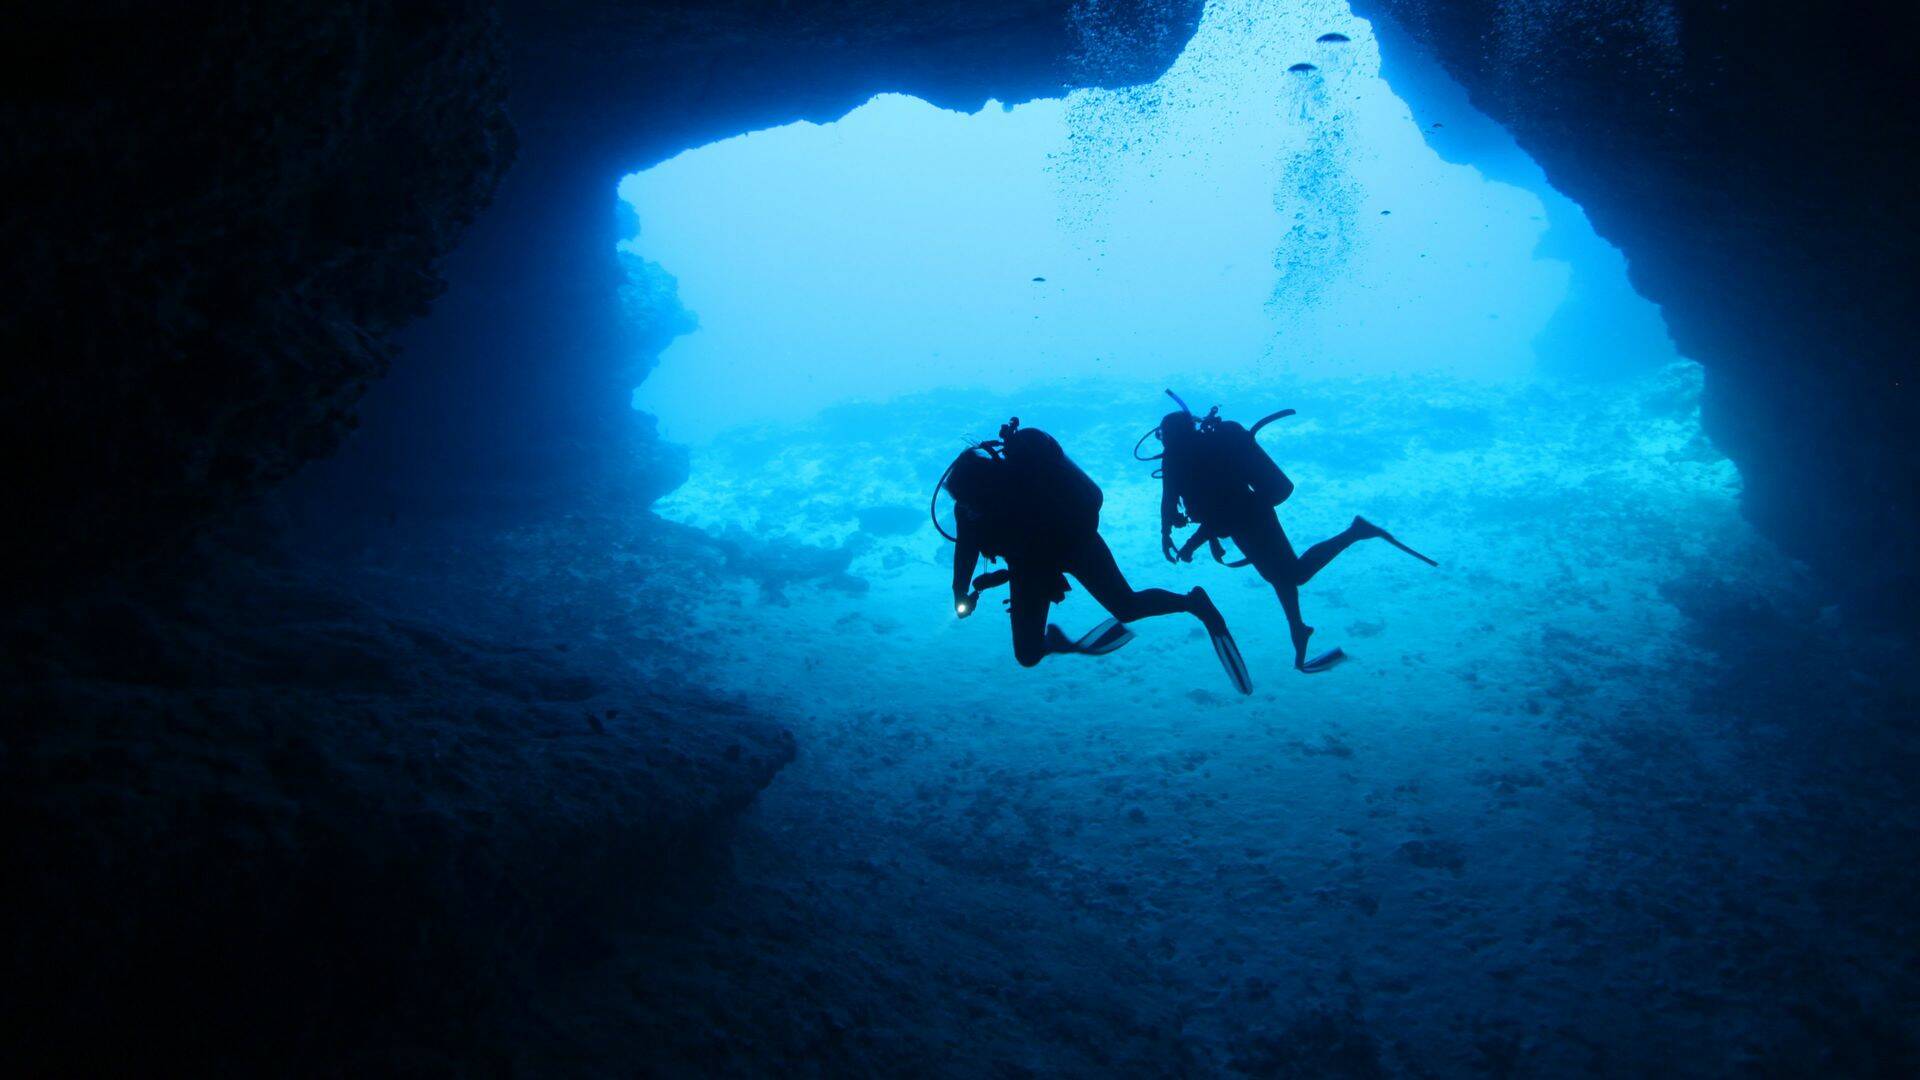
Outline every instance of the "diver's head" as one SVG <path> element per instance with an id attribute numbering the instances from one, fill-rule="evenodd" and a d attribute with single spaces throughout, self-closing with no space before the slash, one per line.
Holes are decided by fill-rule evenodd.
<path id="1" fill-rule="evenodd" d="M 956 503 L 977 507 L 989 499 L 997 484 L 999 461 L 978 447 L 970 447 L 957 457 L 948 472 L 944 486 Z"/>
<path id="2" fill-rule="evenodd" d="M 1163 417 L 1159 429 L 1161 440 L 1167 452 L 1176 453 L 1186 448 L 1197 431 L 1196 420 L 1190 412 L 1182 410 L 1177 412 L 1170 413 Z"/>

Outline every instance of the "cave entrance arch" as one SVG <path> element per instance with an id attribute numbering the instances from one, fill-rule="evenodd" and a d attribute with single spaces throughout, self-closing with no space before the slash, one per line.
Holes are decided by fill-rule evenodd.
<path id="1" fill-rule="evenodd" d="M 1478 656 L 1531 679 L 1529 626 L 1590 622 L 1584 596 L 1609 592 L 1617 621 L 1660 649 L 1678 618 L 1662 593 L 1693 541 L 1653 521 L 1679 521 L 1747 543 L 1737 519 L 1738 473 L 1700 434 L 1698 367 L 1676 355 L 1658 311 L 1628 285 L 1625 262 L 1498 126 L 1470 110 L 1459 88 L 1401 47 L 1384 76 L 1379 35 L 1338 1 L 1219 0 L 1165 76 L 1150 84 L 962 114 L 884 94 L 834 124 L 792 124 L 693 149 L 621 182 L 635 230 L 622 244 L 633 312 L 679 331 L 634 395 L 634 407 L 658 416 L 664 437 L 691 446 L 690 480 L 654 505 L 661 515 L 719 536 L 751 579 L 744 609 L 712 616 L 755 648 L 730 678 L 778 700 L 801 686 L 854 699 L 913 707 L 927 666 L 957 662 L 985 674 L 1005 665 L 1003 634 L 953 636 L 937 616 L 948 550 L 927 520 L 928 493 L 964 437 L 987 437 L 1011 414 L 1053 433 L 1107 492 L 1101 526 L 1122 566 L 1148 584 L 1185 587 L 1200 579 L 1160 562 L 1157 481 L 1128 451 L 1164 410 L 1163 387 L 1244 421 L 1286 406 L 1300 414 L 1261 437 L 1300 485 L 1285 520 L 1300 546 L 1339 531 L 1357 511 L 1435 541 L 1452 583 L 1411 612 L 1395 598 L 1433 585 L 1408 566 L 1354 563 L 1340 573 L 1341 634 L 1382 655 Z M 1245 571 L 1222 600 L 1249 656 L 1290 654 L 1271 591 Z M 1168 708 L 1188 689 L 1210 695 L 1206 665 L 1179 660 Z M 884 638 L 823 661 L 821 650 L 872 628 Z M 1089 601 L 1070 596 L 1063 622 L 1085 622 Z M 1576 582 L 1572 567 L 1608 567 L 1608 579 Z M 1140 670 L 1160 644 L 1142 643 L 1126 664 Z M 876 656 L 920 657 L 887 674 Z M 1042 686 L 1092 678 L 1048 671 Z M 824 590 L 787 611 L 798 587 Z M 1127 716 L 1155 695 L 1113 705 Z M 973 707 L 994 710 L 990 685 Z"/>
<path id="2" fill-rule="evenodd" d="M 701 147 L 624 180 L 620 194 L 637 216 L 637 233 L 622 245 L 645 317 L 683 328 L 634 397 L 672 439 L 700 443 L 740 424 L 802 420 L 834 405 L 957 387 L 1005 392 L 1090 379 L 1178 382 L 1396 374 L 1487 380 L 1653 367 L 1675 359 L 1657 312 L 1628 287 L 1622 261 L 1493 124 L 1474 114 L 1447 80 L 1403 57 L 1404 99 L 1384 77 L 1374 28 L 1337 1 L 1224 0 L 1211 4 L 1180 59 L 1154 84 L 956 114 L 904 96 L 882 95 L 834 124 L 794 124 Z"/>

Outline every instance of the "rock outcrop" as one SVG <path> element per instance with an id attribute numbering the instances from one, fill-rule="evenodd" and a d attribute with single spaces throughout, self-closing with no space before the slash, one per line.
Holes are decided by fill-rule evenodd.
<path id="1" fill-rule="evenodd" d="M 13 497 L 6 582 L 62 601 L 0 620 L 0 845 L 9 984 L 35 990 L 9 1017 L 16 1054 L 104 1068 L 141 1060 L 336 1071 L 465 1067 L 513 1034 L 491 1029 L 524 968 L 593 953 L 580 905 L 631 899 L 687 872 L 795 751 L 779 724 L 630 669 L 637 628 L 663 621 L 644 558 L 689 540 L 579 532 L 546 543 L 587 553 L 475 611 L 398 610 L 318 573 L 264 570 L 229 554 L 210 575 L 111 595 L 104 573 L 186 542 L 337 445 L 401 340 L 409 350 L 369 405 L 369 428 L 314 490 L 386 513 L 427 502 L 498 508 L 548 496 L 623 454 L 629 501 L 643 502 L 675 484 L 685 463 L 625 408 L 620 391 L 676 325 L 672 311 L 623 320 L 612 186 L 621 174 L 708 139 L 788 120 L 830 118 L 885 89 L 961 106 L 1153 77 L 1186 38 L 1198 1 L 937 0 L 921 3 L 516 1 L 504 17 L 490 0 L 300 0 L 234 5 L 197 17 L 129 2 L 43 8 L 11 23 L 0 117 L 1 349 L 9 360 L 1 476 Z M 1912 619 L 1918 503 L 1911 380 L 1914 123 L 1906 85 L 1913 14 L 1837 29 L 1818 8 L 1689 0 L 1363 0 L 1423 43 L 1628 255 L 1637 287 L 1664 307 L 1682 350 L 1707 366 L 1711 434 L 1743 467 L 1753 519 L 1863 605 Z M 626 576 L 590 583 L 633 607 L 602 623 L 556 627 L 536 650 L 526 611 L 584 582 L 583 565 Z M 495 588 L 528 554 L 465 551 L 460 571 Z M 763 585 L 838 573 L 831 555 L 756 568 Z M 484 217 L 514 150 L 509 93 L 521 158 Z M 756 553 L 721 549 L 751 577 Z"/>
<path id="2" fill-rule="evenodd" d="M 509 2 L 506 7 L 519 157 L 494 207 L 447 265 L 452 287 L 430 316 L 405 334 L 406 358 L 366 401 L 366 429 L 310 480 L 312 501 L 331 510 L 351 501 L 382 518 L 388 513 L 513 512 L 541 499 L 558 504 L 611 463 L 627 496 L 642 505 L 681 482 L 685 462 L 627 404 L 653 358 L 684 327 L 671 311 L 634 319 L 616 299 L 627 280 L 613 247 L 635 231 L 614 195 L 619 179 L 690 147 L 755 129 L 803 120 L 829 122 L 883 91 L 911 93 L 945 107 L 974 109 L 991 99 L 1021 101 L 1089 84 L 1119 85 L 1152 80 L 1175 58 L 1198 20 L 1200 0 L 1131 0 L 1090 4 L 1061 0 L 981 0 L 894 5 L 776 4 L 753 0 L 707 3 Z"/>
<path id="3" fill-rule="evenodd" d="M 0 353 L 8 357 L 7 391 L 0 399 L 0 479 L 13 503 L 7 518 L 8 580 L 54 587 L 165 548 L 332 449 L 351 426 L 354 400 L 388 365 L 391 331 L 422 314 L 442 287 L 434 266 L 485 203 L 512 155 L 497 14 L 486 0 L 249 3 L 193 15 L 146 4 L 46 5 L 11 20 L 6 51 L 8 90 L 0 107 L 0 183 L 9 193 L 0 226 L 8 267 L 0 282 Z"/>
<path id="4" fill-rule="evenodd" d="M 307 1 L 181 21 L 134 4 L 36 11 L 10 35 L 14 89 L 0 115 L 0 160 L 11 199 L 0 226 L 12 263 L 0 290 L 0 344 L 15 364 L 2 408 L 15 578 L 45 584 L 166 547 L 337 446 L 363 390 L 387 368 L 395 333 L 442 291 L 437 264 L 487 201 L 511 154 L 507 94 L 525 149 L 498 203 L 446 270 L 456 286 L 405 339 L 410 351 L 368 406 L 369 429 L 318 487 L 382 510 L 445 503 L 503 506 L 618 458 L 640 502 L 672 487 L 685 463 L 622 407 L 620 390 L 674 330 L 673 321 L 622 319 L 612 188 L 618 175 L 710 138 L 794 119 L 834 117 L 878 90 L 901 90 L 956 107 L 1152 77 L 1178 50 L 1197 14 L 1198 0 L 1071 4 L 1063 0 L 877 5 L 569 2 L 508 4 L 504 23 L 486 0 L 410 4 Z M 1902 47 L 1916 16 L 1902 8 L 1871 24 L 1788 3 L 1728 7 L 1705 0 L 1615 0 L 1517 5 L 1493 0 L 1364 0 L 1359 12 L 1393 20 L 1430 51 L 1627 253 L 1637 288 L 1662 305 L 1681 349 L 1708 367 L 1710 432 L 1743 467 L 1753 519 L 1863 609 L 1910 613 L 1920 585 L 1906 555 L 1920 536 L 1911 367 L 1915 132 Z"/>
<path id="5" fill-rule="evenodd" d="M 1504 125 L 1560 189 L 1582 205 L 1599 233 L 1626 253 L 1635 289 L 1660 305 L 1680 351 L 1707 368 L 1704 420 L 1712 439 L 1742 468 L 1746 512 L 1767 535 L 1815 568 L 1855 612 L 1913 624 L 1920 584 L 1912 554 L 1920 537 L 1920 418 L 1915 405 L 1916 210 L 1912 195 L 1920 137 L 1911 91 L 1914 9 L 1890 5 L 1849 12 L 1785 2 L 1728 5 L 1714 0 L 1357 0 L 1359 15 L 1388 18 L 1426 47 L 1487 115 Z"/>
<path id="6" fill-rule="evenodd" d="M 186 586 L 71 603 L 56 613 L 0 619 L 0 914 L 0 971 L 14 990 L 0 1032 L 18 1069 L 122 1074 L 165 1062 L 172 1070 L 266 1072 L 512 1071 L 530 1001 L 606 952 L 606 934 L 658 922 L 656 910 L 724 872 L 732 824 L 795 754 L 794 738 L 769 717 L 632 663 L 628 649 L 669 656 L 609 600 L 634 584 L 585 577 L 667 559 L 661 579 L 682 578 L 707 558 L 674 531 L 642 538 L 554 529 L 527 545 L 469 545 L 465 558 L 489 570 L 483 590 L 423 569 L 341 577 L 305 561 L 221 554 L 220 565 Z"/>
<path id="7" fill-rule="evenodd" d="M 1601 234 L 1627 252 L 1635 286 L 1662 306 L 1681 351 L 1707 365 L 1709 430 L 1744 470 L 1748 513 L 1771 536 L 1818 571 L 1853 611 L 1907 621 L 1920 583 L 1906 556 L 1920 536 L 1910 352 L 1913 209 L 1907 194 L 1916 146 L 1898 33 L 1836 25 L 1819 10 L 1777 3 L 1736 9 L 1694 0 L 1511 4 L 1482 0 L 1373 0 L 1358 10 L 1401 26 L 1386 48 L 1425 47 L 1587 212 Z M 610 299 L 622 283 L 607 249 L 621 229 L 609 220 L 612 178 L 702 141 L 793 119 L 830 119 L 878 90 L 903 90 L 955 107 L 1049 93 L 1074 84 L 1148 79 L 1178 51 L 1199 5 L 1011 3 L 879 13 L 799 6 L 580 3 L 512 8 L 516 112 L 528 149 L 496 212 L 453 262 L 454 294 L 411 335 L 409 360 L 371 402 L 370 436 L 351 447 L 328 492 L 365 494 L 367 477 L 392 478 L 385 505 L 421 507 L 423 497 L 479 504 L 541 489 L 613 447 L 642 460 L 632 497 L 643 501 L 676 484 L 682 462 L 621 408 L 622 390 L 672 334 L 671 320 L 624 321 Z M 1809 43 L 1849 34 L 1843 61 L 1810 59 Z"/>
<path id="8" fill-rule="evenodd" d="M 525 996 L 602 955 L 605 935 L 646 925 L 727 856 L 726 830 L 795 753 L 779 723 L 685 683 L 699 662 L 673 613 L 714 561 L 765 586 L 823 575 L 851 589 L 844 554 L 797 560 L 669 530 L 641 538 L 631 507 L 677 484 L 685 463 L 623 405 L 621 365 L 673 331 L 671 309 L 623 322 L 620 303 L 654 305 L 659 290 L 622 290 L 611 209 L 617 177 L 692 141 L 801 116 L 829 117 L 888 87 L 959 103 L 1050 92 L 1075 76 L 1120 78 L 1129 38 L 1095 33 L 1060 0 L 912 5 L 526 3 L 511 10 L 512 67 L 497 6 L 487 0 L 299 0 L 196 15 L 115 2 L 35 13 L 8 28 L 10 90 L 0 107 L 0 239 L 12 257 L 0 288 L 0 346 L 13 366 L 1 411 L 9 492 L 7 586 L 32 595 L 0 617 L 0 862 L 6 979 L 23 993 L 3 1025 L 13 1061 L 65 1071 L 171 1066 L 269 1071 L 514 1071 L 527 1043 Z M 360 397 L 443 287 L 441 260 L 493 196 L 518 140 L 527 147 L 499 204 L 448 271 L 457 284 L 405 363 L 329 514 L 373 505 L 382 492 L 497 509 L 557 488 L 573 498 L 566 519 L 520 549 L 483 531 L 424 545 L 432 571 L 391 578 L 286 555 L 251 525 L 210 541 L 217 524 L 341 442 Z M 630 502 L 596 517 L 576 485 L 613 459 Z M 1165 59 L 1185 36 L 1176 28 L 1155 41 Z"/>

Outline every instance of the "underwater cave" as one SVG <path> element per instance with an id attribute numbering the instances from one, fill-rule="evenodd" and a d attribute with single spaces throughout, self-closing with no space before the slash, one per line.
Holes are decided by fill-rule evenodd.
<path id="1" fill-rule="evenodd" d="M 1920 1071 L 1911 903 L 1918 846 L 1911 361 L 1911 78 L 1892 32 L 1861 44 L 1846 84 L 1784 76 L 1817 16 L 1791 5 L 1642 0 L 1516 5 L 1485 0 L 992 0 L 897 3 L 302 3 L 188 23 L 145 12 L 36 14 L 20 33 L 45 73 L 6 107 L 10 280 L 0 334 L 23 364 L 5 395 L 16 515 L 0 763 L 10 1057 L 39 1071 L 605 1075 L 1882 1076 Z M 1018 432 L 1039 429 L 1099 488 L 1098 534 L 1146 606 L 1110 655 L 1030 655 L 1019 612 L 1061 571 L 1056 653 L 1118 608 L 1074 555 L 1045 564 L 954 478 L 956 455 L 1019 476 Z M 1312 665 L 1254 525 L 1195 499 L 1221 464 L 1181 467 L 1173 404 L 1258 427 L 1247 439 L 1286 474 L 1278 518 L 1315 573 L 1297 589 Z M 973 545 L 1016 575 L 962 596 Z M 1240 673 L 1191 597 L 1198 585 L 1237 643 Z"/>

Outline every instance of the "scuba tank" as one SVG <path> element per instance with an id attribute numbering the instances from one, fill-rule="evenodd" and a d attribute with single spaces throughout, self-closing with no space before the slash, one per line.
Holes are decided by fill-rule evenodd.
<path id="1" fill-rule="evenodd" d="M 1250 503 L 1273 507 L 1287 500 L 1294 485 L 1256 442 L 1258 432 L 1272 422 L 1296 414 L 1294 409 L 1282 409 L 1262 417 L 1249 428 L 1222 418 L 1216 405 L 1204 417 L 1196 417 L 1187 403 L 1170 389 L 1165 392 L 1179 408 L 1135 442 L 1134 455 L 1137 460 L 1163 462 L 1153 475 L 1167 478 L 1169 467 L 1187 517 L 1200 527 L 1188 542 L 1189 548 L 1207 542 L 1215 558 L 1229 566 L 1244 566 L 1248 560 L 1225 561 L 1217 530 L 1229 531 L 1251 508 Z M 1150 456 L 1139 453 L 1149 436 L 1159 436 L 1164 445 L 1170 443 L 1164 425 L 1177 422 L 1188 426 L 1180 459 L 1170 465 L 1164 452 Z"/>
<path id="2" fill-rule="evenodd" d="M 1195 430 L 1202 434 L 1209 434 L 1223 427 L 1240 428 L 1237 423 L 1219 418 L 1219 407 L 1214 405 L 1206 416 L 1195 419 L 1189 405 L 1169 388 L 1164 393 L 1177 404 L 1181 413 L 1194 425 Z M 1164 440 L 1162 426 L 1156 426 L 1145 433 L 1137 440 L 1133 448 L 1133 455 L 1136 460 L 1145 462 L 1162 460 L 1166 454 L 1143 455 L 1139 452 L 1149 438 L 1160 437 Z M 1275 411 L 1262 417 L 1245 431 L 1250 436 L 1257 436 L 1261 429 L 1273 422 L 1296 414 L 1296 410 L 1289 408 Z"/>
<path id="3" fill-rule="evenodd" d="M 1231 421 L 1219 421 L 1216 425 L 1202 433 L 1202 439 L 1213 442 L 1213 458 L 1228 474 L 1251 490 L 1252 494 L 1267 506 L 1278 506 L 1292 494 L 1293 486 L 1274 461 L 1256 443 L 1255 434 L 1260 424 L 1250 429 Z"/>
<path id="4" fill-rule="evenodd" d="M 1013 498 L 1021 514 L 1052 532 L 1066 534 L 1096 530 L 1104 496 L 1098 485 L 1066 455 L 1056 440 L 1039 429 L 1021 428 L 1017 416 L 999 429 L 1000 439 L 976 442 L 967 452 L 1006 463 L 1018 488 Z M 955 460 L 936 483 L 929 506 L 929 515 L 941 536 L 956 543 L 957 537 L 946 532 L 938 517 L 938 499 L 960 458 Z"/>
<path id="5" fill-rule="evenodd" d="M 1057 441 L 1043 431 L 1020 427 L 1018 418 L 1014 417 L 1000 431 L 1004 455 L 1022 481 L 1028 497 L 1028 510 L 1035 518 L 1068 533 L 1096 530 L 1104 498 L 1102 490 L 1064 451 Z"/>

